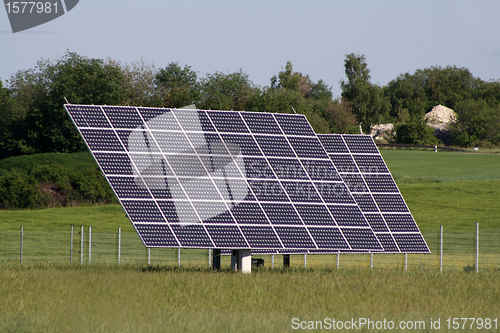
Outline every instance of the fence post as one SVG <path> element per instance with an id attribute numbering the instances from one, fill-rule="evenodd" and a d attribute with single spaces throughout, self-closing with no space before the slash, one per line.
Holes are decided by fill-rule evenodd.
<path id="1" fill-rule="evenodd" d="M 272 259 L 271 263 L 271 267 L 274 268 L 274 253 L 271 258 Z"/>
<path id="2" fill-rule="evenodd" d="M 440 228 L 440 264 L 439 268 L 440 272 L 442 272 L 443 256 L 443 225 L 441 225 Z"/>
<path id="3" fill-rule="evenodd" d="M 91 226 L 89 226 L 89 237 L 88 235 L 89 241 L 89 264 L 91 264 L 91 247 L 92 249 L 91 240 Z"/>
<path id="4" fill-rule="evenodd" d="M 150 266 L 151 262 L 151 250 L 150 252 L 151 248 L 149 246 L 148 248 L 148 266 Z"/>
<path id="5" fill-rule="evenodd" d="M 121 256 L 121 227 L 119 227 L 118 232 L 118 265 L 120 264 Z"/>
<path id="6" fill-rule="evenodd" d="M 83 265 L 84 254 L 83 250 L 84 252 L 84 226 L 81 226 L 81 252 L 80 250 L 81 258 L 81 265 Z"/>
<path id="7" fill-rule="evenodd" d="M 21 226 L 20 239 L 20 261 L 21 265 L 23 261 L 23 239 L 24 237 L 23 226 Z"/>
<path id="8" fill-rule="evenodd" d="M 304 268 L 306 268 L 307 264 L 307 254 L 304 254 Z"/>
<path id="9" fill-rule="evenodd" d="M 73 239 L 74 231 L 74 227 L 72 224 L 71 228 L 70 245 L 70 264 L 72 263 L 73 259 Z"/>
<path id="10" fill-rule="evenodd" d="M 211 267 L 211 260 L 212 250 L 210 249 L 208 249 L 208 267 Z"/>
<path id="11" fill-rule="evenodd" d="M 178 248 L 178 267 L 182 266 L 181 265 L 181 248 Z"/>
<path id="12" fill-rule="evenodd" d="M 403 254 L 405 255 L 405 271 L 407 271 L 407 255 L 408 253 Z"/>
<path id="13" fill-rule="evenodd" d="M 340 252 L 338 252 L 336 256 L 337 257 L 336 260 L 337 258 L 337 263 L 336 268 L 339 269 L 340 257 Z"/>
<path id="14" fill-rule="evenodd" d="M 477 221 L 476 226 L 476 273 L 480 272 L 479 271 L 479 224 Z"/>
<path id="15" fill-rule="evenodd" d="M 373 253 L 370 253 L 370 269 L 373 270 Z"/>

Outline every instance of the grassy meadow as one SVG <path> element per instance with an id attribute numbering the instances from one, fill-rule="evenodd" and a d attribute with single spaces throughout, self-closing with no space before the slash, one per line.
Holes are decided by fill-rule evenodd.
<path id="1" fill-rule="evenodd" d="M 445 320 L 450 317 L 498 318 L 500 314 L 500 155 L 494 154 L 398 150 L 387 149 L 381 152 L 433 253 L 429 255 L 408 255 L 409 270 L 405 272 L 403 255 L 384 254 L 374 255 L 374 270 L 370 270 L 369 255 L 340 255 L 340 270 L 336 269 L 336 256 L 307 256 L 307 269 L 303 269 L 303 255 L 292 256 L 290 269 L 281 269 L 281 256 L 276 256 L 274 269 L 270 268 L 271 256 L 265 256 L 266 266 L 247 275 L 229 272 L 229 257 L 223 257 L 222 272 L 213 272 L 208 269 L 208 254 L 202 250 L 195 250 L 190 259 L 188 250 L 181 250 L 183 262 L 195 263 L 177 268 L 177 250 L 151 249 L 152 265 L 145 265 L 147 254 L 119 204 L 33 210 L 0 210 L 0 258 L 3 243 L 19 249 L 19 226 L 23 225 L 28 240 L 44 235 L 62 238 L 66 244 L 60 261 L 48 263 L 44 254 L 30 254 L 28 241 L 25 255 L 28 261 L 20 266 L 18 256 L 0 264 L 0 332 L 293 332 L 292 319 L 298 317 L 302 321 L 321 321 L 328 317 L 343 320 L 362 317 L 373 320 L 424 321 L 428 332 L 430 319 L 441 318 L 441 330 L 447 331 Z M 75 226 L 74 257 L 79 256 L 78 226 L 92 226 L 94 246 L 91 265 L 79 265 L 79 258 L 68 264 L 69 232 L 71 224 Z M 126 242 L 132 242 L 136 260 L 127 260 L 128 253 L 122 253 L 122 265 L 116 265 L 117 227 L 122 229 Z M 474 234 L 476 221 L 480 223 L 480 267 L 491 261 L 489 268 L 474 274 Z M 439 225 L 445 226 L 444 269 L 441 274 L 438 269 Z M 470 331 L 488 331 L 474 327 Z M 89 255 L 84 247 L 85 261 Z"/>
<path id="2" fill-rule="evenodd" d="M 371 271 L 367 270 L 295 269 L 257 270 L 248 276 L 227 271 L 213 272 L 203 269 L 175 269 L 163 266 L 116 266 L 26 265 L 22 266 L 7 264 L 0 271 L 0 331 L 5 332 L 293 332 L 292 321 L 295 317 L 302 321 L 322 321 L 327 318 L 345 321 L 362 317 L 373 320 L 402 321 L 425 321 L 425 331 L 431 331 L 429 320 L 441 318 L 441 328 L 444 328 L 446 318 L 452 317 L 496 318 L 500 312 L 500 286 L 497 272 L 479 274 L 459 272 L 398 271 L 394 270 Z"/>

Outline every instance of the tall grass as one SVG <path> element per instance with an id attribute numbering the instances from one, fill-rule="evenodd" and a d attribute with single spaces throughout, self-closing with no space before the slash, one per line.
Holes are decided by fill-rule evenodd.
<path id="1" fill-rule="evenodd" d="M 0 331 L 5 332 L 244 332 L 290 332 L 293 318 L 304 320 L 322 320 L 327 317 L 343 320 L 362 317 L 378 320 L 423 320 L 428 322 L 430 318 L 498 316 L 500 309 L 500 294 L 499 273 L 472 274 L 462 273 L 404 272 L 392 270 L 371 271 L 367 270 L 293 270 L 257 270 L 251 275 L 242 275 L 226 271 L 212 272 L 205 269 L 178 269 L 162 266 L 86 266 L 32 265 L 24 266 L 4 265 L 0 271 Z"/>

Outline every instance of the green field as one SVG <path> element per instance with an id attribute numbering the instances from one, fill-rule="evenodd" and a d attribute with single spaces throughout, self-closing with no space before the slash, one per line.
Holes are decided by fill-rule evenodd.
<path id="1" fill-rule="evenodd" d="M 424 321 L 426 331 L 430 331 L 430 320 L 440 318 L 442 330 L 448 317 L 498 318 L 500 311 L 500 288 L 498 272 L 478 274 L 458 272 L 442 273 L 424 271 L 366 270 L 333 270 L 321 269 L 259 270 L 248 276 L 227 271 L 217 273 L 201 269 L 174 269 L 158 266 L 101 266 L 13 265 L 8 264 L 0 269 L 0 331 L 5 332 L 291 332 L 294 318 L 303 321 L 322 321 L 327 318 L 344 321 L 361 318 L 369 318 L 373 321 Z"/>
<path id="2" fill-rule="evenodd" d="M 147 253 L 119 205 L 92 206 L 33 210 L 0 210 L 0 258 L 2 244 L 10 244 L 17 251 L 19 244 L 19 229 L 23 224 L 27 241 L 25 254 L 28 264 L 18 265 L 19 254 L 11 262 L 0 264 L 0 332 L 292 332 L 293 317 L 303 321 L 321 321 L 328 317 L 343 321 L 363 317 L 373 320 L 422 321 L 426 323 L 426 331 L 431 331 L 429 324 L 431 319 L 441 318 L 441 330 L 446 331 L 448 317 L 500 318 L 500 155 L 426 151 L 382 150 L 384 158 L 433 253 L 429 255 L 408 254 L 408 272 L 403 269 L 404 255 L 382 254 L 374 256 L 374 270 L 369 269 L 370 255 L 340 255 L 340 270 L 335 269 L 336 256 L 307 256 L 307 269 L 303 269 L 303 256 L 292 256 L 291 269 L 282 270 L 280 257 L 276 256 L 275 269 L 270 268 L 271 256 L 265 256 L 266 268 L 256 270 L 249 276 L 228 271 L 229 257 L 224 258 L 222 272 L 208 271 L 208 253 L 203 250 L 182 250 L 182 267 L 177 269 L 177 250 L 151 249 L 152 265 L 146 266 Z M 79 265 L 78 229 L 80 225 L 92 227 L 96 247 L 92 256 L 92 265 Z M 46 253 L 30 252 L 30 241 L 50 238 L 64 240 L 64 248 L 58 258 L 47 261 Z M 117 228 L 122 227 L 125 241 L 134 245 L 122 255 L 122 265 L 116 265 Z M 445 227 L 444 272 L 438 270 L 438 233 L 440 224 Z M 474 274 L 475 222 L 480 222 L 480 274 Z M 74 264 L 68 264 L 70 225 L 75 225 Z M 474 326 L 470 331 L 496 331 L 500 328 L 487 330 Z M 87 263 L 88 254 L 85 246 L 84 258 Z"/>

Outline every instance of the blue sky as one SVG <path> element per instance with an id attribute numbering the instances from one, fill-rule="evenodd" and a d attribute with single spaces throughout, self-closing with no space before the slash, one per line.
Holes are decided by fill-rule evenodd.
<path id="1" fill-rule="evenodd" d="M 39 59 L 58 59 L 68 50 L 92 58 L 111 58 L 125 64 L 141 60 L 162 69 L 174 60 L 182 66 L 187 64 L 201 76 L 218 71 L 226 73 L 243 70 L 256 85 L 268 86 L 270 78 L 284 68 L 287 61 L 291 61 L 295 70 L 308 75 L 314 81 L 321 79 L 331 86 L 335 97 L 340 95 L 339 81 L 345 78 L 343 62 L 347 53 L 365 54 L 373 83 L 384 85 L 403 73 L 434 66 L 449 66 L 465 67 L 482 80 L 500 79 L 500 0 L 453 1 L 403 0 L 354 1 L 234 0 L 230 1 L 200 0 L 173 1 L 145 0 L 81 0 L 74 9 L 57 19 L 26 31 L 13 34 L 5 10 L 0 10 L 0 77 L 4 82 L 17 71 L 33 68 Z"/>

